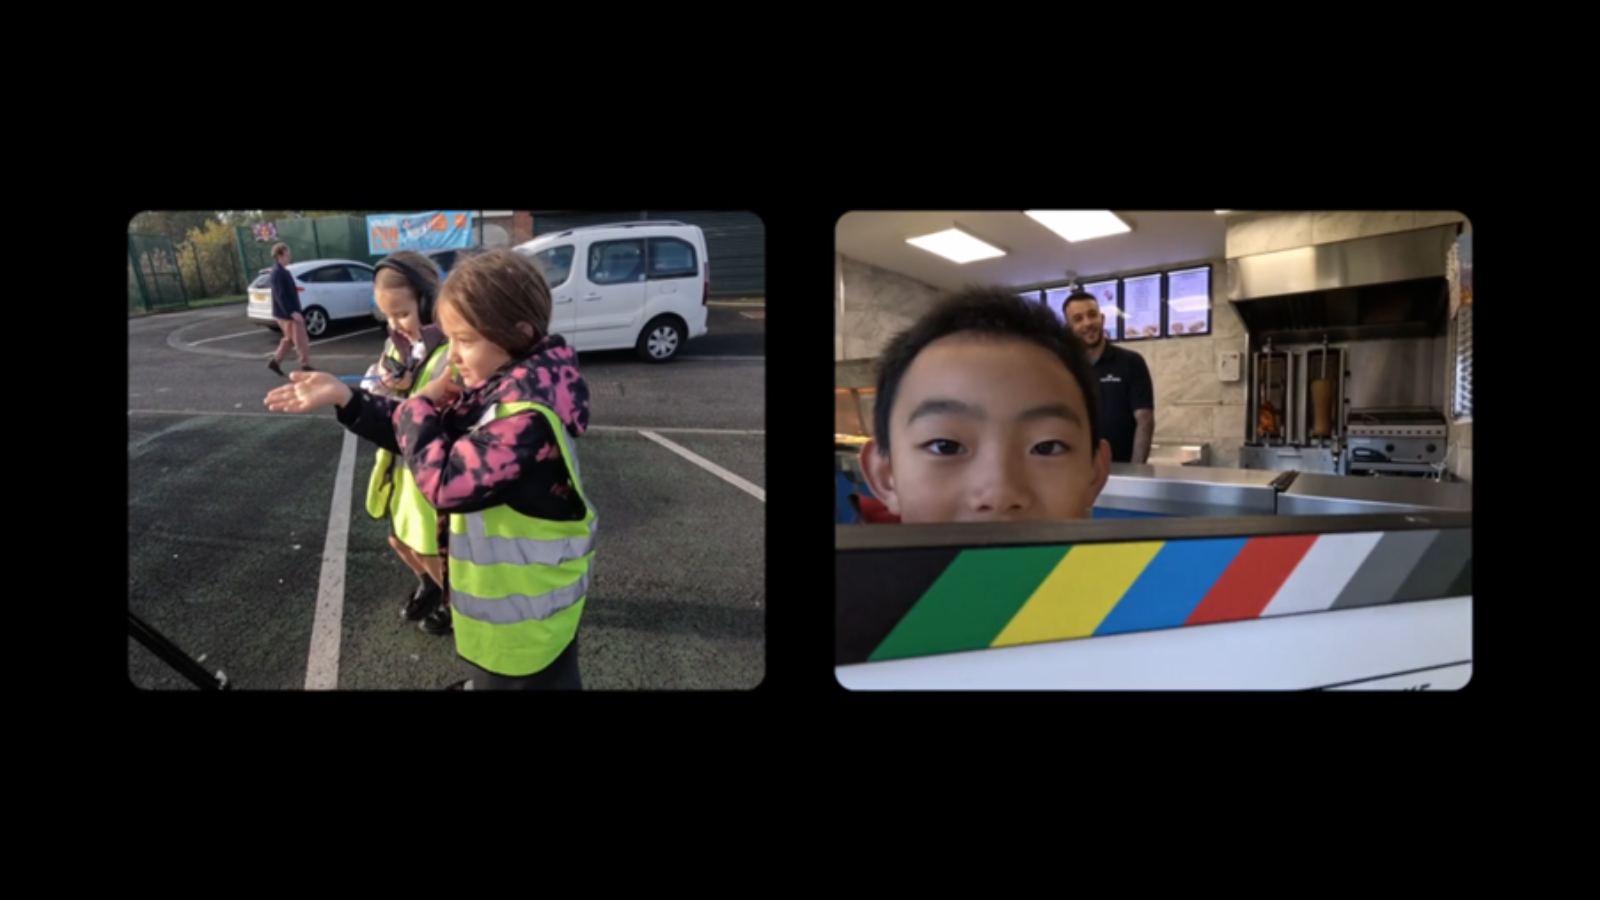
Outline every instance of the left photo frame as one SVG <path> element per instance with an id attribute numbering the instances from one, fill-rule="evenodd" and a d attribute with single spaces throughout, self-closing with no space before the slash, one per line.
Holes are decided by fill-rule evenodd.
<path id="1" fill-rule="evenodd" d="M 129 684 L 138 690 L 369 691 L 500 690 L 719 691 L 756 689 L 766 677 L 765 224 L 748 211 L 576 212 L 572 211 L 331 210 L 144 211 L 130 220 L 127 241 L 129 316 Z"/>

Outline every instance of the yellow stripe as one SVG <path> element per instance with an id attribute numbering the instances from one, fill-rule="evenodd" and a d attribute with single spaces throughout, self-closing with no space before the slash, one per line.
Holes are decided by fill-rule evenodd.
<path id="1" fill-rule="evenodd" d="M 1164 542 L 1089 544 L 1073 547 L 990 645 L 996 647 L 1089 637 L 1124 595 L 1163 546 Z"/>

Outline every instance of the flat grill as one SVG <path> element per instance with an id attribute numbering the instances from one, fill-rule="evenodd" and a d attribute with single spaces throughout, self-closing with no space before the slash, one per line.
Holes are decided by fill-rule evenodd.
<path id="1" fill-rule="evenodd" d="M 1440 411 L 1427 408 L 1398 408 L 1394 409 L 1377 409 L 1351 410 L 1348 415 L 1347 432 L 1350 437 L 1399 438 L 1446 438 L 1448 433 L 1447 420 Z"/>

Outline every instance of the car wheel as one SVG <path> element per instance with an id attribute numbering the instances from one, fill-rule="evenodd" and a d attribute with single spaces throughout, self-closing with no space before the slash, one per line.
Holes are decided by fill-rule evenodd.
<path id="1" fill-rule="evenodd" d="M 308 336 L 316 339 L 327 331 L 329 322 L 326 312 L 319 307 L 314 306 L 304 310 L 303 315 Z"/>
<path id="2" fill-rule="evenodd" d="M 684 324 L 675 317 L 663 316 L 650 322 L 640 335 L 636 349 L 640 358 L 645 361 L 655 363 L 662 363 L 675 357 L 685 340 L 686 330 Z"/>

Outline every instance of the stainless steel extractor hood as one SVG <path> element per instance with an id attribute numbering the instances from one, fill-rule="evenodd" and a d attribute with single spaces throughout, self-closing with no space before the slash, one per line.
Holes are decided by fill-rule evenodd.
<path id="1" fill-rule="evenodd" d="M 1432 337 L 1443 333 L 1449 306 L 1447 267 L 1449 250 L 1459 231 L 1456 224 L 1241 257 L 1227 261 L 1227 295 L 1251 336 L 1270 337 L 1278 344 L 1371 339 Z"/>

